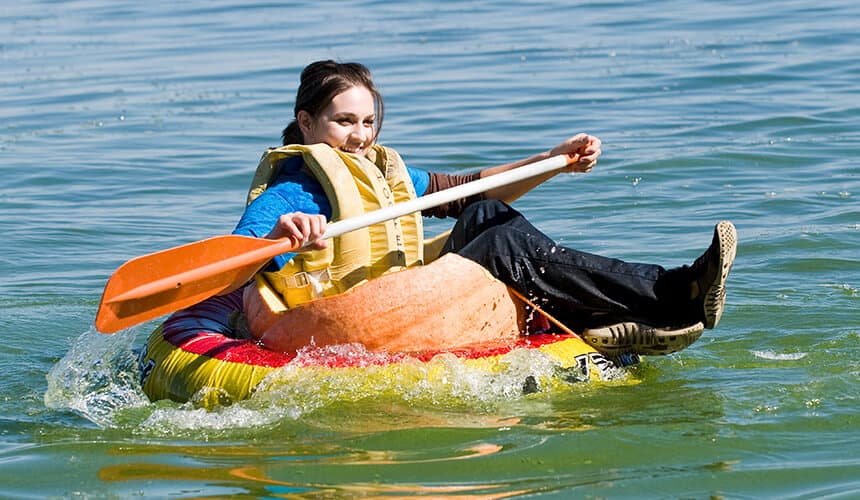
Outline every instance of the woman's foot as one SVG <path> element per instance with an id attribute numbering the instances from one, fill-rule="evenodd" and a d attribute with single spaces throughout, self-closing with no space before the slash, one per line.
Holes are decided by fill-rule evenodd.
<path id="1" fill-rule="evenodd" d="M 715 226 L 713 239 L 709 248 L 693 264 L 690 269 L 694 278 L 691 293 L 692 298 L 697 307 L 701 307 L 703 315 L 702 321 L 705 328 L 712 329 L 719 323 L 725 306 L 726 294 L 725 284 L 736 255 L 737 245 L 737 233 L 733 224 L 728 221 L 722 221 Z"/>
<path id="2" fill-rule="evenodd" d="M 679 351 L 690 345 L 700 337 L 704 329 L 704 325 L 700 322 L 689 326 L 674 328 L 658 328 L 635 322 L 623 322 L 603 327 L 585 329 L 581 335 L 587 343 L 602 353 L 611 356 L 632 353 L 643 355 L 664 355 Z"/>

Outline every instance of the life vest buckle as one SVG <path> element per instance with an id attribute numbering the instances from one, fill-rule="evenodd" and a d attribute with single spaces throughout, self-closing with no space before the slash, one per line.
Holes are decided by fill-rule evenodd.
<path id="1" fill-rule="evenodd" d="M 287 288 L 304 288 L 312 285 L 331 281 L 331 275 L 328 267 L 321 270 L 313 271 L 303 271 L 295 274 L 284 279 L 284 283 Z"/>

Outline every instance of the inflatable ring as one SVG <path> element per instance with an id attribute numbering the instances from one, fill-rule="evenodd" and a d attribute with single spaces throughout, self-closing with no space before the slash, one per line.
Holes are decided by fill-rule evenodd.
<path id="1" fill-rule="evenodd" d="M 214 297 L 172 315 L 150 335 L 139 357 L 142 388 L 152 401 L 168 399 L 180 402 L 192 401 L 196 405 L 208 408 L 249 398 L 268 374 L 298 360 L 296 354 L 281 353 L 265 349 L 252 339 L 235 338 L 233 324 L 237 315 L 242 309 L 242 289 L 227 295 Z M 459 358 L 467 365 L 490 371 L 499 370 L 501 357 L 517 349 L 532 349 L 541 351 L 566 374 L 565 379 L 587 380 L 607 380 L 617 377 L 616 363 L 608 359 L 575 335 L 541 333 L 521 337 L 510 345 L 476 347 L 444 351 Z M 423 352 L 374 357 L 371 364 L 392 370 L 391 376 L 396 376 L 397 365 L 405 363 L 427 363 L 442 352 Z M 367 370 L 368 360 L 334 356 L 321 360 L 317 366 L 302 365 L 296 369 L 351 370 Z"/>

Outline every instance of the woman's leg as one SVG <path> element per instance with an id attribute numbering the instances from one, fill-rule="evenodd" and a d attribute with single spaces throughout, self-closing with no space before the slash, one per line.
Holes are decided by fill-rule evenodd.
<path id="1" fill-rule="evenodd" d="M 442 251 L 456 253 L 479 263 L 498 279 L 533 300 L 570 327 L 579 330 L 622 322 L 635 322 L 658 327 L 691 325 L 705 320 L 696 283 L 702 271 L 689 266 L 669 270 L 657 265 L 625 262 L 560 246 L 534 227 L 518 212 L 501 201 L 489 200 L 470 205 L 461 215 Z"/>

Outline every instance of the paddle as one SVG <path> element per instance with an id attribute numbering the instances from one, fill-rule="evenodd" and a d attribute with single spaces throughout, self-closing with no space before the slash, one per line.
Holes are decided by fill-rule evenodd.
<path id="1" fill-rule="evenodd" d="M 192 305 L 215 295 L 228 293 L 244 285 L 274 256 L 299 250 L 299 246 L 286 239 L 274 240 L 235 235 L 214 237 L 131 259 L 116 270 L 106 284 L 95 322 L 96 328 L 102 333 L 111 333 Z M 568 162 L 567 155 L 559 155 L 521 167 L 348 219 L 328 224 L 322 239 L 332 238 L 351 231 L 447 203 L 482 192 L 563 168 Z"/>

